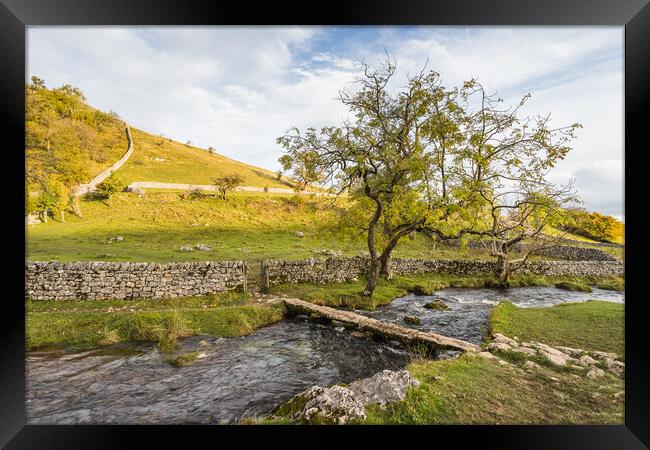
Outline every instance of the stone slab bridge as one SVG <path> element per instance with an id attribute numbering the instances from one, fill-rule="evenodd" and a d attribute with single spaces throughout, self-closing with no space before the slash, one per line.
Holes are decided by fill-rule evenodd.
<path id="1" fill-rule="evenodd" d="M 479 348 L 477 345 L 461 340 L 429 332 L 425 332 L 391 323 L 384 322 L 352 312 L 314 304 L 302 300 L 284 297 L 283 301 L 289 314 L 304 313 L 314 314 L 331 320 L 335 320 L 352 325 L 362 331 L 367 331 L 380 336 L 398 340 L 406 344 L 423 344 L 430 348 L 437 349 L 445 349 L 470 352 L 478 352 Z"/>

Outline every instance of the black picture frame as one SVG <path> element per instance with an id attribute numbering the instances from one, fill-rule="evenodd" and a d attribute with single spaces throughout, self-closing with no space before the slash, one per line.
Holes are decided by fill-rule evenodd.
<path id="1" fill-rule="evenodd" d="M 25 182 L 21 171 L 24 167 L 24 101 L 26 25 L 318 25 L 559 25 L 616 25 L 625 27 L 625 184 L 626 202 L 632 198 L 631 182 L 643 178 L 643 165 L 637 162 L 647 144 L 650 55 L 650 0 L 448 0 L 444 1 L 414 0 L 409 1 L 385 0 L 330 1 L 314 4 L 251 3 L 199 0 L 191 1 L 148 0 L 0 0 L 0 100 L 0 135 L 4 145 L 2 174 L 5 186 L 17 186 Z M 409 442 L 424 439 L 438 446 L 448 439 L 457 446 L 471 439 L 483 448 L 578 448 L 603 449 L 646 448 L 650 443 L 649 368 L 647 348 L 644 344 L 645 319 L 643 297 L 635 292 L 643 283 L 641 257 L 640 213 L 630 208 L 626 212 L 626 247 L 626 297 L 625 342 L 626 356 L 625 426 L 485 426 L 359 427 L 115 426 L 25 426 L 25 312 L 20 293 L 24 291 L 22 264 L 25 253 L 25 229 L 21 214 L 25 206 L 14 188 L 4 193 L 11 205 L 4 207 L 6 215 L 0 226 L 7 263 L 3 270 L 4 288 L 2 339 L 0 349 L 0 444 L 10 448 L 129 448 L 143 438 L 148 445 L 187 443 L 203 438 L 213 445 L 224 444 L 234 437 L 241 446 L 256 438 L 284 446 L 311 446 L 314 440 L 311 434 L 316 433 L 325 438 L 320 442 L 338 446 L 354 438 L 382 440 L 395 434 Z"/>

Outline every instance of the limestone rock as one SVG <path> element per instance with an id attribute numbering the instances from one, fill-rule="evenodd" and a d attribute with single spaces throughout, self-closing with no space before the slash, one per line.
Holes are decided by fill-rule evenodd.
<path id="1" fill-rule="evenodd" d="M 421 321 L 418 317 L 412 316 L 404 316 L 403 320 L 407 323 L 413 325 L 420 325 Z"/>
<path id="2" fill-rule="evenodd" d="M 511 348 L 508 344 L 499 342 L 490 342 L 486 347 L 487 350 L 492 351 L 498 350 L 505 351 L 511 350 Z"/>
<path id="3" fill-rule="evenodd" d="M 512 347 L 518 347 L 519 343 L 513 339 L 509 338 L 502 334 L 498 333 L 493 333 L 492 335 L 494 342 L 500 343 L 504 343 Z"/>
<path id="4" fill-rule="evenodd" d="M 352 382 L 348 388 L 354 393 L 356 398 L 364 405 L 373 404 L 379 404 L 381 407 L 390 402 L 394 402 L 402 400 L 406 397 L 407 390 L 411 384 L 411 378 L 407 370 L 393 371 L 387 369 L 368 378 Z"/>
<path id="5" fill-rule="evenodd" d="M 579 358 L 582 354 L 586 353 L 586 351 L 582 349 L 568 347 L 562 346 L 557 346 L 556 349 L 557 349 L 568 355 L 575 358 Z"/>
<path id="6" fill-rule="evenodd" d="M 592 358 L 588 355 L 584 355 L 579 358 L 580 365 L 589 366 L 596 364 L 597 362 L 596 360 Z"/>
<path id="7" fill-rule="evenodd" d="M 413 294 L 417 296 L 425 296 L 432 295 L 433 291 L 421 285 L 415 285 L 413 288 Z"/>
<path id="8" fill-rule="evenodd" d="M 181 247 L 180 247 L 179 251 L 184 252 L 191 252 L 195 250 L 192 247 L 188 246 L 183 246 Z"/>
<path id="9" fill-rule="evenodd" d="M 212 247 L 208 245 L 204 244 L 196 244 L 194 248 L 197 250 L 204 251 L 212 251 Z"/>
<path id="10" fill-rule="evenodd" d="M 606 374 L 603 370 L 596 367 L 594 367 L 586 373 L 588 374 L 586 375 L 588 378 L 595 379 L 601 377 L 602 377 Z"/>
<path id="11" fill-rule="evenodd" d="M 324 388 L 317 385 L 295 396 L 276 409 L 275 414 L 300 422 L 310 424 L 344 424 L 353 419 L 365 419 L 366 415 L 363 403 L 355 397 L 354 392 L 347 388 L 340 386 L 334 386 L 330 388 Z"/>
<path id="12" fill-rule="evenodd" d="M 448 305 L 445 303 L 440 299 L 436 299 L 435 301 L 429 302 L 424 305 L 424 308 L 429 309 L 441 310 L 445 310 L 448 309 Z"/>
<path id="13" fill-rule="evenodd" d="M 597 359 L 602 361 L 606 361 L 608 359 L 617 359 L 617 355 L 614 353 L 605 352 L 599 351 L 592 351 L 594 352 L 590 352 L 593 357 Z"/>
<path id="14" fill-rule="evenodd" d="M 541 354 L 547 358 L 552 364 L 562 366 L 566 366 L 568 362 L 573 362 L 576 360 L 562 352 L 554 348 L 542 343 L 534 342 L 533 347 L 537 348 Z"/>
<path id="15" fill-rule="evenodd" d="M 305 237 L 305 233 L 300 231 L 297 231 L 293 234 L 296 234 L 294 235 L 301 238 Z"/>
<path id="16" fill-rule="evenodd" d="M 536 355 L 537 352 L 532 348 L 528 347 L 526 347 L 520 346 L 522 347 L 518 347 L 512 348 L 512 351 L 514 352 L 523 353 L 532 356 Z"/>
<path id="17" fill-rule="evenodd" d="M 496 356 L 489 352 L 481 352 L 477 353 L 477 356 L 487 359 L 500 359 L 496 357 Z"/>
<path id="18" fill-rule="evenodd" d="M 524 368 L 532 370 L 536 370 L 541 368 L 539 365 L 532 361 L 526 361 L 523 366 Z"/>
<path id="19" fill-rule="evenodd" d="M 613 359 L 605 359 L 605 364 L 607 368 L 607 370 L 619 376 L 623 374 L 625 368 L 625 364 L 623 362 L 617 361 Z"/>

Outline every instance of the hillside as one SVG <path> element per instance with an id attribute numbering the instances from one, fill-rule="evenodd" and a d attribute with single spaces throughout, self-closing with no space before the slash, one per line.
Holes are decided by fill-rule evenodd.
<path id="1" fill-rule="evenodd" d="M 211 184 L 213 178 L 233 173 L 237 173 L 244 178 L 243 185 L 259 187 L 291 187 L 290 183 L 278 181 L 274 172 L 239 162 L 216 153 L 211 153 L 207 150 L 177 142 L 165 137 L 156 136 L 131 127 L 135 150 L 132 156 L 119 171 L 120 178 L 127 183 L 138 181 L 156 181 L 174 183 Z"/>
<path id="2" fill-rule="evenodd" d="M 26 117 L 28 182 L 32 194 L 39 189 L 39 179 L 54 177 L 68 187 L 87 182 L 118 160 L 126 151 L 127 141 L 124 131 L 125 122 L 114 112 L 104 113 L 88 105 L 82 91 L 70 86 L 53 89 L 46 88 L 42 80 L 36 79 L 36 84 L 27 85 L 27 112 Z M 211 184 L 214 178 L 233 173 L 239 174 L 243 179 L 243 186 L 290 188 L 292 183 L 284 180 L 279 181 L 275 172 L 239 162 L 208 150 L 184 144 L 131 127 L 134 149 L 132 156 L 116 173 L 123 182 L 129 183 L 139 181 L 198 184 Z"/>
<path id="3" fill-rule="evenodd" d="M 148 261 L 160 262 L 202 260 L 252 260 L 266 258 L 298 259 L 329 256 L 324 250 L 347 256 L 359 255 L 367 251 L 365 237 L 339 232 L 337 225 L 346 208 L 341 198 L 335 205 L 328 200 L 304 196 L 243 192 L 230 193 L 228 201 L 219 200 L 215 194 L 186 199 L 180 191 L 148 190 L 145 196 L 141 198 L 131 193 L 118 193 L 111 200 L 111 206 L 100 200 L 81 199 L 82 218 L 71 215 L 64 223 L 54 220 L 28 228 L 27 257 L 31 260 L 79 261 L 83 260 Z M 404 239 L 396 249 L 396 256 L 423 257 L 478 257 L 479 252 L 470 250 L 463 252 L 438 246 L 423 235 L 412 239 Z M 213 250 L 184 252 L 180 247 L 208 244 Z M 121 236 L 124 240 L 116 241 L 116 236 Z M 296 232 L 305 233 L 301 238 Z"/>

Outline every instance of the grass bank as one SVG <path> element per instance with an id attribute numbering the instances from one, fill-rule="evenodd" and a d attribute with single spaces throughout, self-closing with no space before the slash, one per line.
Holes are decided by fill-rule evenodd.
<path id="1" fill-rule="evenodd" d="M 501 333 L 507 336 L 516 336 L 525 341 L 538 341 L 553 346 L 564 346 L 616 353 L 624 356 L 624 309 L 623 305 L 610 302 L 596 301 L 589 301 L 584 303 L 561 304 L 545 308 L 520 308 L 508 303 L 501 303 L 493 310 L 490 321 L 491 331 Z"/>
<path id="2" fill-rule="evenodd" d="M 585 377 L 584 372 L 548 365 L 532 370 L 524 370 L 521 361 L 513 361 L 504 366 L 494 361 L 467 355 L 454 360 L 439 361 L 421 360 L 408 365 L 409 373 L 422 383 L 419 387 L 410 389 L 404 401 L 388 405 L 385 409 L 369 407 L 367 424 L 621 424 L 624 420 L 623 380 L 608 373 L 603 378 L 593 379 Z M 499 304 L 491 316 L 491 329 L 511 336 L 515 335 L 524 340 L 536 340 L 552 345 L 563 345 L 591 350 L 612 351 L 623 354 L 623 321 L 624 305 L 596 301 L 590 302 L 558 305 L 550 308 L 519 308 L 507 303 Z"/>
<path id="3" fill-rule="evenodd" d="M 245 293 L 228 293 L 214 296 L 161 300 L 116 300 L 75 302 L 71 301 L 27 301 L 26 344 L 28 350 L 52 346 L 65 346 L 84 348 L 124 341 L 157 341 L 162 350 L 172 350 L 177 338 L 195 334 L 208 334 L 227 337 L 246 335 L 259 328 L 282 320 L 284 313 L 282 305 L 255 304 Z"/>
<path id="4" fill-rule="evenodd" d="M 320 305 L 368 310 L 372 310 L 379 306 L 389 303 L 394 299 L 405 295 L 417 286 L 422 286 L 425 290 L 433 292 L 437 290 L 452 287 L 479 288 L 494 285 L 495 279 L 490 275 L 472 276 L 449 274 L 422 273 L 395 276 L 390 280 L 380 279 L 372 297 L 368 298 L 361 295 L 366 282 L 363 278 L 356 281 L 318 285 L 308 283 L 286 284 L 279 285 L 271 288 L 271 293 L 295 297 Z M 570 283 L 616 290 L 624 290 L 624 279 L 618 278 L 596 279 L 598 278 L 568 276 L 564 277 L 553 277 L 534 275 L 514 275 L 510 281 L 511 287 L 538 286 L 553 286 L 558 283 Z"/>

